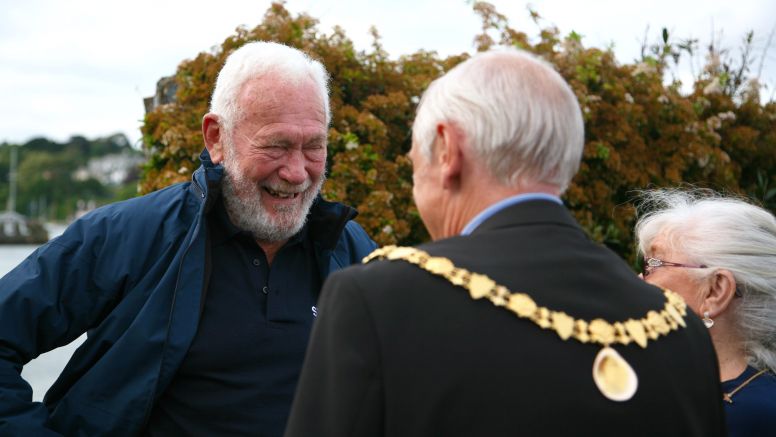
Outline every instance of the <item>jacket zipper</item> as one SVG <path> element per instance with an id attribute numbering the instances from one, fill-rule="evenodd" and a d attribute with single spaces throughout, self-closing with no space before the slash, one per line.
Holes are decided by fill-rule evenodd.
<path id="1" fill-rule="evenodd" d="M 141 427 L 147 427 L 151 412 L 154 406 L 155 394 L 158 387 L 162 369 L 165 361 L 166 350 L 169 343 L 169 335 L 172 322 L 172 318 L 177 296 L 183 264 L 199 232 L 202 221 L 202 212 L 205 203 L 204 200 L 206 196 L 203 189 L 199 185 L 196 178 L 192 178 L 192 186 L 198 193 L 203 201 L 198 212 L 197 224 L 194 229 L 179 263 L 179 268 L 174 289 L 170 312 L 168 320 L 167 331 L 157 376 L 151 395 L 151 400 L 147 405 Z"/>

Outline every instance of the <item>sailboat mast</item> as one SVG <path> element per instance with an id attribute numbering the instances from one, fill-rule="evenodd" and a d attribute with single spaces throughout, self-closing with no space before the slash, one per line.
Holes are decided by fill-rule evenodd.
<path id="1" fill-rule="evenodd" d="M 16 200 L 17 180 L 18 148 L 14 146 L 10 146 L 10 159 L 9 182 L 10 185 L 9 196 L 7 200 L 7 211 L 15 211 L 16 204 Z"/>

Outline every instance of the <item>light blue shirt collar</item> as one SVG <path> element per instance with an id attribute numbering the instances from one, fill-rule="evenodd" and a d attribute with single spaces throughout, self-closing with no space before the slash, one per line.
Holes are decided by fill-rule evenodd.
<path id="1" fill-rule="evenodd" d="M 543 193 L 525 193 L 506 198 L 491 205 L 478 214 L 465 226 L 461 232 L 461 235 L 469 235 L 481 224 L 486 220 L 502 210 L 519 203 L 535 200 L 547 200 L 555 202 L 561 205 L 563 204 L 561 199 L 557 196 Z"/>

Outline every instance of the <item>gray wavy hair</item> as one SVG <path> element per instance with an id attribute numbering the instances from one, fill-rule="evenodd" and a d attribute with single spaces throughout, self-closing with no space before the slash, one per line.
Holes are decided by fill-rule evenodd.
<path id="1" fill-rule="evenodd" d="M 432 83 L 422 97 L 413 126 L 413 140 L 427 159 L 431 157 L 431 148 L 437 134 L 436 126 L 441 122 L 450 122 L 463 130 L 468 145 L 498 181 L 507 186 L 514 186 L 523 181 L 548 183 L 559 187 L 563 193 L 578 170 L 584 146 L 584 125 L 580 107 L 573 91 L 551 64 L 525 51 L 510 48 L 481 53 L 460 64 Z"/>
<path id="2" fill-rule="evenodd" d="M 735 314 L 739 324 L 739 329 L 745 340 L 745 347 L 749 363 L 756 368 L 776 371 L 776 219 L 773 214 L 742 199 L 723 196 L 709 190 L 658 189 L 640 192 L 640 210 L 650 211 L 639 218 L 635 229 L 639 252 L 646 254 L 656 236 L 662 236 L 672 248 L 688 256 L 688 262 L 708 265 L 713 269 L 692 269 L 698 277 L 713 274 L 714 268 L 723 268 L 732 272 L 742 297 Z"/>

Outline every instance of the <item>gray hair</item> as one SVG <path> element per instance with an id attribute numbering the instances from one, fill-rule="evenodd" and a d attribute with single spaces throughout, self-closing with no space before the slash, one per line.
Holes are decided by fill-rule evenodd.
<path id="1" fill-rule="evenodd" d="M 244 84 L 249 80 L 269 75 L 275 75 L 282 80 L 293 84 L 305 79 L 312 79 L 316 86 L 325 110 L 325 121 L 328 126 L 331 117 L 329 105 L 328 75 L 323 65 L 299 50 L 274 42 L 257 41 L 245 44 L 229 55 L 218 75 L 211 101 L 210 112 L 219 116 L 224 130 L 230 135 L 236 123 L 240 120 L 242 115 L 238 103 L 238 98 Z"/>
<path id="2" fill-rule="evenodd" d="M 515 48 L 481 53 L 460 64 L 432 83 L 422 97 L 413 126 L 413 138 L 426 158 L 430 158 L 433 143 L 437 135 L 436 126 L 441 122 L 448 122 L 462 129 L 466 137 L 466 143 L 496 179 L 506 186 L 515 186 L 523 181 L 542 182 L 558 186 L 563 193 L 578 169 L 584 146 L 584 125 L 578 101 L 570 87 L 549 63 L 527 52 Z"/>
<path id="3" fill-rule="evenodd" d="M 694 190 L 662 189 L 641 192 L 641 209 L 650 209 L 648 213 L 639 218 L 635 229 L 639 251 L 643 254 L 647 253 L 654 239 L 660 235 L 674 249 L 688 256 L 688 262 L 708 265 L 711 269 L 692 269 L 698 277 L 713 274 L 714 268 L 725 268 L 733 273 L 739 290 L 743 295 L 736 311 L 740 332 L 744 337 L 748 360 L 754 367 L 776 371 L 776 218 L 768 211 L 737 198 L 725 197 L 707 190 Z"/>

